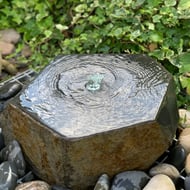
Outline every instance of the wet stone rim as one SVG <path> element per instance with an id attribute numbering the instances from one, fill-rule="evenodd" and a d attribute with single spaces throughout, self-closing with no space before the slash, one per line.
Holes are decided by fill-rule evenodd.
<path id="1" fill-rule="evenodd" d="M 149 120 L 154 120 L 164 96 L 171 78 L 170 74 L 152 59 L 143 55 L 66 55 L 54 61 L 48 66 L 43 71 L 28 87 L 20 96 L 21 106 L 31 112 L 36 114 L 41 121 L 47 125 L 53 128 L 63 135 L 70 137 L 83 136 L 101 132 L 106 130 L 110 130 L 134 124 L 136 121 L 141 122 Z M 86 88 L 91 76 L 97 75 L 97 73 L 104 76 L 101 82 L 101 86 L 99 90 L 91 91 Z"/>

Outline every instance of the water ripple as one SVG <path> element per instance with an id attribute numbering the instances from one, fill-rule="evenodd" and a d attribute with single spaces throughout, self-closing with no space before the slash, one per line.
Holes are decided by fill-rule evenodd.
<path id="1" fill-rule="evenodd" d="M 79 137 L 101 132 L 107 130 L 112 130 L 117 128 L 129 126 L 136 123 L 154 119 L 164 96 L 167 88 L 170 76 L 162 67 L 147 57 L 142 55 L 67 55 L 56 60 L 46 67 L 41 73 L 25 90 L 20 96 L 21 106 L 25 107 L 29 112 L 35 113 L 42 122 L 62 135 L 69 137 Z M 99 74 L 103 75 L 100 89 L 95 91 L 90 91 L 86 88 L 90 75 Z"/>

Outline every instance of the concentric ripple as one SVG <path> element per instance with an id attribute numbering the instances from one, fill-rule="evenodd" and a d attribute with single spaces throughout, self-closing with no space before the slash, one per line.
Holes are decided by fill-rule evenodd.
<path id="1" fill-rule="evenodd" d="M 165 70 L 151 59 L 142 55 L 68 55 L 60 58 L 54 61 L 44 69 L 41 73 L 23 92 L 20 97 L 21 105 L 29 111 L 36 114 L 40 121 L 62 135 L 72 138 L 90 135 L 104 131 L 111 130 L 122 127 L 126 127 L 136 123 L 154 119 L 161 103 L 166 92 L 170 76 Z M 91 91 L 87 87 L 92 77 L 90 76 L 101 76 L 101 83 L 97 90 Z"/>

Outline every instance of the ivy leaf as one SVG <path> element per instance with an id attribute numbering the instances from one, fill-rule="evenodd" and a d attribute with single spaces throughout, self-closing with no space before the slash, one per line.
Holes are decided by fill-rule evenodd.
<path id="1" fill-rule="evenodd" d="M 182 85 L 183 88 L 185 88 L 190 85 L 190 78 L 186 77 L 182 75 L 180 77 L 180 81 Z"/>
<path id="2" fill-rule="evenodd" d="M 14 20 L 17 24 L 21 24 L 22 22 L 22 17 L 20 15 L 16 14 L 12 15 L 13 17 L 13 22 Z"/>
<path id="3" fill-rule="evenodd" d="M 158 4 L 160 4 L 164 1 L 160 0 L 147 0 L 149 8 L 150 7 L 156 7 L 160 5 Z"/>
<path id="4" fill-rule="evenodd" d="M 190 10 L 188 9 L 183 10 L 178 11 L 179 13 L 179 18 L 182 19 L 190 19 Z"/>
<path id="5" fill-rule="evenodd" d="M 122 28 L 113 28 L 111 32 L 110 31 L 110 36 L 112 36 L 115 37 L 113 36 L 117 37 L 121 36 L 123 32 Z"/>
<path id="6" fill-rule="evenodd" d="M 157 14 L 152 17 L 154 23 L 159 23 L 162 17 L 162 15 L 159 15 Z"/>
<path id="7" fill-rule="evenodd" d="M 48 30 L 45 30 L 44 33 L 46 37 L 47 38 L 48 38 L 52 35 L 52 31 Z"/>
<path id="8" fill-rule="evenodd" d="M 150 36 L 149 37 L 152 42 L 162 42 L 163 41 L 163 37 L 162 33 L 156 31 L 152 31 L 151 33 L 150 31 Z"/>
<path id="9" fill-rule="evenodd" d="M 58 30 L 63 31 L 68 29 L 68 26 L 60 24 L 56 24 L 55 26 Z"/>
<path id="10" fill-rule="evenodd" d="M 164 3 L 166 6 L 170 7 L 171 6 L 175 6 L 176 4 L 176 0 L 165 0 Z"/>
<path id="11" fill-rule="evenodd" d="M 85 25 L 83 24 L 79 24 L 81 25 L 76 25 L 74 29 L 73 28 L 73 33 L 75 36 L 79 35 L 84 31 Z"/>
<path id="12" fill-rule="evenodd" d="M 166 50 L 165 51 L 165 56 L 169 61 L 170 59 L 170 58 L 174 56 L 174 51 L 169 49 L 168 49 Z"/>
<path id="13" fill-rule="evenodd" d="M 182 73 L 190 72 L 190 52 L 184 52 L 186 53 L 182 53 L 177 56 L 174 56 L 173 59 L 170 60 L 173 65 L 179 68 L 179 72 Z"/>
<path id="14" fill-rule="evenodd" d="M 149 30 L 154 30 L 155 29 L 155 25 L 152 23 L 148 23 L 150 22 L 146 23 L 146 25 L 147 25 Z"/>
<path id="15" fill-rule="evenodd" d="M 180 79 L 181 84 L 184 89 L 186 89 L 186 92 L 189 96 L 190 94 L 190 78 L 185 76 L 181 75 L 179 79 Z"/>
<path id="16" fill-rule="evenodd" d="M 136 3 L 135 1 L 133 5 L 132 3 L 132 6 L 134 9 L 139 7 L 143 5 L 145 1 L 146 0 L 136 0 Z"/>
<path id="17" fill-rule="evenodd" d="M 25 9 L 27 8 L 27 2 L 23 1 L 17 1 L 16 4 L 17 7 Z"/>
<path id="18" fill-rule="evenodd" d="M 37 21 L 40 21 L 44 18 L 48 16 L 48 11 L 46 10 L 47 8 L 45 5 L 47 4 L 43 3 L 38 3 L 37 5 L 36 3 L 35 9 L 38 13 L 36 16 Z"/>
<path id="19" fill-rule="evenodd" d="M 178 5 L 178 9 L 181 10 L 189 9 L 190 7 L 190 1 L 188 0 L 180 0 Z"/>
<path id="20" fill-rule="evenodd" d="M 190 53 L 188 52 L 189 53 L 184 53 L 182 54 L 178 57 L 179 61 L 179 62 L 181 66 L 180 70 L 179 70 L 181 73 L 190 72 Z"/>
<path id="21" fill-rule="evenodd" d="M 165 59 L 165 55 L 164 51 L 159 49 L 156 49 L 148 54 L 151 56 L 154 56 L 155 57 L 159 60 L 164 60 Z"/>
<path id="22" fill-rule="evenodd" d="M 80 5 L 76 6 L 74 10 L 79 13 L 81 13 L 85 12 L 88 7 L 87 8 L 87 4 L 78 4 Z"/>
<path id="23" fill-rule="evenodd" d="M 131 35 L 131 40 L 133 40 L 141 35 L 141 34 L 140 30 L 136 30 L 132 32 Z"/>

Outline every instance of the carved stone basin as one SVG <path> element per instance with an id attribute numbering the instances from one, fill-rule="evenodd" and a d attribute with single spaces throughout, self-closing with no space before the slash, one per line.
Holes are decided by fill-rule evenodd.
<path id="1" fill-rule="evenodd" d="M 64 185 L 73 189 L 86 189 L 93 186 L 100 174 L 106 173 L 112 176 L 121 171 L 136 169 L 147 169 L 169 146 L 177 129 L 178 116 L 175 93 L 174 84 L 172 77 L 161 65 L 145 55 L 67 55 L 55 60 L 44 69 L 35 80 L 24 89 L 19 96 L 10 101 L 7 107 L 1 116 L 2 126 L 7 141 L 13 139 L 17 139 L 21 145 L 26 158 L 32 167 L 34 172 L 41 178 L 51 183 L 56 183 Z"/>

